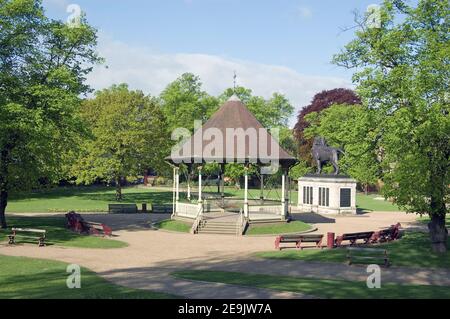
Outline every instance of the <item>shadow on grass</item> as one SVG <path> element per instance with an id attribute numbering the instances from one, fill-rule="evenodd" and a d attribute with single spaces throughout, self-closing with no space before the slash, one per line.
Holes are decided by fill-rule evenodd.
<path id="1" fill-rule="evenodd" d="M 417 232 L 407 232 L 401 239 L 393 242 L 367 246 L 370 247 L 387 249 L 391 264 L 394 266 L 418 267 L 429 268 L 450 268 L 450 254 L 448 253 L 441 255 L 432 252 L 430 240 L 428 234 Z M 273 259 L 300 260 L 310 262 L 328 262 L 343 263 L 347 261 L 347 251 L 344 247 L 330 250 L 311 250 L 307 251 L 289 250 L 285 250 L 280 252 L 276 251 L 257 253 L 258 257 Z M 449 248 L 450 246 L 450 238 L 449 240 Z"/>
<path id="2" fill-rule="evenodd" d="M 409 285 L 403 285 L 384 283 L 380 289 L 368 289 L 366 283 L 362 282 L 338 280 L 331 280 L 311 278 L 297 278 L 285 276 L 271 276 L 256 274 L 248 274 L 232 272 L 214 271 L 203 271 L 182 271 L 173 273 L 174 277 L 185 279 L 212 282 L 216 282 L 229 284 L 287 291 L 306 294 L 307 295 L 331 299 L 369 299 L 373 298 L 378 299 L 390 298 L 437 299 L 435 298 L 445 299 L 450 298 L 450 287 Z"/>
<path id="3" fill-rule="evenodd" d="M 11 199 L 12 201 L 21 200 L 30 200 L 35 199 L 39 200 L 54 199 L 65 199 L 70 200 L 70 198 L 75 197 L 82 200 L 88 200 L 116 203 L 115 193 L 115 189 L 111 187 L 96 187 L 66 187 L 40 190 L 29 192 L 23 192 L 16 194 L 12 194 Z M 167 191 L 157 191 L 150 188 L 145 190 L 133 187 L 123 188 L 123 203 L 144 203 L 148 202 L 157 204 L 172 203 L 172 193 L 169 188 Z"/>
<path id="4" fill-rule="evenodd" d="M 8 217 L 9 229 L 7 230 L 0 230 L 0 240 L 6 240 L 11 231 L 12 228 L 25 228 L 42 229 L 46 230 L 46 245 L 54 245 L 85 248 L 120 248 L 128 246 L 125 242 L 95 236 L 83 235 L 73 232 L 65 228 L 65 223 L 66 221 L 64 217 Z M 17 244 L 32 243 L 37 243 L 37 241 L 30 240 L 21 238 L 17 238 Z"/>
<path id="5" fill-rule="evenodd" d="M 137 290 L 115 285 L 100 277 L 90 270 L 83 268 L 81 270 L 81 289 L 68 289 L 66 283 L 67 276 L 70 275 L 66 271 L 67 265 L 60 262 L 17 257 L 0 256 L 0 260 L 2 265 L 2 272 L 0 275 L 0 298 L 5 299 L 70 299 L 74 298 L 89 299 L 150 299 L 173 298 L 173 296 L 161 293 L 157 293 L 149 291 Z"/>

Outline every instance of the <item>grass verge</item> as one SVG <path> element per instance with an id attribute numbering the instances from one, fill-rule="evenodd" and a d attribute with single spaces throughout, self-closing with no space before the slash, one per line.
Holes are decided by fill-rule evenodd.
<path id="1" fill-rule="evenodd" d="M 159 229 L 167 230 L 172 231 L 185 233 L 189 233 L 191 229 L 192 225 L 180 221 L 174 220 L 164 220 L 155 224 L 155 227 Z"/>
<path id="2" fill-rule="evenodd" d="M 450 255 L 448 252 L 442 255 L 431 252 L 431 244 L 428 234 L 416 232 L 408 232 L 398 241 L 376 245 L 371 245 L 371 247 L 384 248 L 388 250 L 390 261 L 393 266 L 433 268 L 450 268 Z M 280 251 L 274 251 L 257 253 L 256 256 L 263 258 L 274 259 L 279 259 L 298 260 L 320 262 L 331 262 L 342 263 L 346 262 L 346 248 L 338 248 L 330 250 L 303 250 L 287 249 Z"/>
<path id="3" fill-rule="evenodd" d="M 0 255 L 0 262 L 2 271 L 0 273 L 0 299 L 164 299 L 173 298 L 175 297 L 167 294 L 128 288 L 116 285 L 102 278 L 90 270 L 83 268 L 81 270 L 81 289 L 68 289 L 66 283 L 67 278 L 69 274 L 66 272 L 67 264 L 61 262 L 20 257 L 12 257 Z"/>
<path id="4" fill-rule="evenodd" d="M 264 225 L 251 225 L 249 229 L 247 230 L 246 235 L 273 235 L 284 234 L 304 232 L 313 229 L 310 225 L 300 221 L 293 221 L 289 223 L 283 223 Z"/>
<path id="5" fill-rule="evenodd" d="M 11 228 L 32 228 L 43 229 L 47 231 L 46 235 L 47 239 L 47 245 L 55 245 L 67 247 L 90 248 L 104 249 L 121 248 L 126 247 L 127 243 L 117 240 L 106 238 L 93 236 L 83 235 L 68 230 L 65 226 L 66 220 L 62 217 L 41 217 L 37 216 L 29 217 L 15 217 L 8 217 L 8 222 L 9 230 L 0 230 L 0 241 L 7 239 L 7 235 L 11 233 Z M 18 244 L 25 243 L 31 243 L 36 244 L 36 241 L 23 240 L 18 237 L 17 242 Z"/>
<path id="6" fill-rule="evenodd" d="M 450 298 L 450 287 L 415 285 L 403 285 L 388 283 L 383 283 L 381 289 L 369 289 L 365 282 L 348 281 L 340 280 L 330 280 L 310 278 L 303 278 L 283 276 L 276 276 L 217 271 L 179 271 L 171 274 L 178 278 L 198 281 L 213 282 L 260 288 L 288 291 L 322 298 L 333 299 L 401 299 L 405 298 L 412 299 L 446 299 Z"/>

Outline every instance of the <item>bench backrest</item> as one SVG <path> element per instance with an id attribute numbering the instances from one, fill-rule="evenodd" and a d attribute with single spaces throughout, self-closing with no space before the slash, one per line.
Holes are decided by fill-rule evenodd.
<path id="1" fill-rule="evenodd" d="M 281 236 L 281 241 L 297 241 L 310 242 L 314 242 L 319 241 L 323 239 L 323 235 L 284 235 L 286 236 Z"/>
<path id="2" fill-rule="evenodd" d="M 136 204 L 109 204 L 108 207 L 109 212 L 112 213 L 137 213 L 138 209 Z"/>
<path id="3" fill-rule="evenodd" d="M 26 232 L 33 233 L 46 234 L 46 230 L 35 229 L 19 228 L 12 228 L 12 231 L 15 232 Z"/>
<path id="4" fill-rule="evenodd" d="M 367 232 L 353 233 L 343 234 L 342 236 L 343 240 L 356 239 L 370 238 L 373 234 L 374 233 L 372 230 L 371 232 Z"/>
<path id="5" fill-rule="evenodd" d="M 350 252 L 357 252 L 375 254 L 386 254 L 387 252 L 387 250 L 386 249 L 368 248 L 353 247 L 349 247 L 346 249 Z"/>
<path id="6" fill-rule="evenodd" d="M 159 212 L 168 213 L 172 212 L 173 208 L 173 206 L 171 205 L 153 205 L 152 203 L 151 207 L 151 211 L 154 212 Z"/>

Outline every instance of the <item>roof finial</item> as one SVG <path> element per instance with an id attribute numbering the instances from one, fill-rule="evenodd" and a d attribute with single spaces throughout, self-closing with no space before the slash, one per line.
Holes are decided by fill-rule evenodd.
<path id="1" fill-rule="evenodd" d="M 235 70 L 234 73 L 234 77 L 233 75 L 234 82 L 233 91 L 233 95 L 227 100 L 230 101 L 239 102 L 241 101 L 237 95 L 236 90 L 237 87 L 236 82 L 237 77 L 236 72 Z"/>

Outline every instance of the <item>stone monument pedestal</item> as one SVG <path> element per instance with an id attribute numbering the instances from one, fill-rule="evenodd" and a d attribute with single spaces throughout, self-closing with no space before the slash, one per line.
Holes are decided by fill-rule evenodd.
<path id="1" fill-rule="evenodd" d="M 339 175 L 321 175 L 311 174 L 303 177 L 298 180 L 298 208 L 303 212 L 312 212 L 322 214 L 357 214 L 356 203 L 356 187 L 357 181 L 347 176 Z"/>

